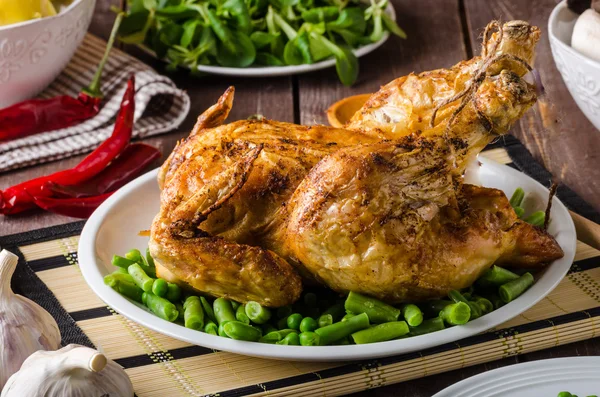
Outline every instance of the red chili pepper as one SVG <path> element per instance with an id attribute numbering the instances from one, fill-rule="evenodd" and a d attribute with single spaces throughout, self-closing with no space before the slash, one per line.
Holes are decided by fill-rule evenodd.
<path id="1" fill-rule="evenodd" d="M 88 218 L 94 211 L 101 204 L 115 192 L 111 192 L 102 195 L 84 198 L 73 198 L 61 199 L 46 197 L 33 197 L 35 205 L 45 210 L 59 214 L 79 218 Z"/>
<path id="2" fill-rule="evenodd" d="M 155 147 L 142 143 L 134 143 L 128 145 L 123 152 L 100 173 L 93 178 L 81 184 L 68 186 L 49 181 L 44 185 L 43 189 L 49 189 L 52 193 L 52 197 L 62 197 L 77 198 L 90 197 L 114 191 L 118 189 L 141 174 L 149 165 L 161 156 L 160 151 Z"/>
<path id="3" fill-rule="evenodd" d="M 33 197 L 48 197 L 52 194 L 50 190 L 42 188 L 49 181 L 64 185 L 76 185 L 92 178 L 106 168 L 108 164 L 118 156 L 129 143 L 131 138 L 135 108 L 135 83 L 133 75 L 128 82 L 127 88 L 122 100 L 120 110 L 117 116 L 112 135 L 75 167 L 46 176 L 36 178 L 8 188 L 0 193 L 0 212 L 6 215 L 18 213 L 35 207 Z"/>
<path id="4" fill-rule="evenodd" d="M 100 87 L 100 81 L 103 69 L 106 63 L 121 22 L 123 18 L 123 13 L 119 13 L 116 19 L 103 57 L 94 76 L 90 85 L 81 91 L 76 99 L 69 96 L 59 96 L 47 99 L 35 99 L 22 102 L 0 110 L 0 141 L 4 141 L 24 137 L 46 131 L 50 131 L 69 127 L 80 123 L 98 114 L 103 96 Z"/>

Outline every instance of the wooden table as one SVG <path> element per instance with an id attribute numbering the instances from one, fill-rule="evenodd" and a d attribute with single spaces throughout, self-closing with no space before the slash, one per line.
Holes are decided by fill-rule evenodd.
<path id="1" fill-rule="evenodd" d="M 554 0 L 393 0 L 399 23 L 409 35 L 408 41 L 393 37 L 377 51 L 360 60 L 361 73 L 358 82 L 351 88 L 341 86 L 333 69 L 298 76 L 263 79 L 245 79 L 213 76 L 202 79 L 192 78 L 184 70 L 172 76 L 178 85 L 188 90 L 192 100 L 192 110 L 186 121 L 178 131 L 146 140 L 161 149 L 165 155 L 169 153 L 178 139 L 187 135 L 197 115 L 213 103 L 230 84 L 236 86 L 236 99 L 229 121 L 245 118 L 249 115 L 259 113 L 273 119 L 307 124 L 326 123 L 325 111 L 330 104 L 348 95 L 373 92 L 392 79 L 410 73 L 448 66 L 479 52 L 481 31 L 489 21 L 496 18 L 504 20 L 523 19 L 540 27 L 543 33 L 535 63 L 545 84 L 549 106 L 532 110 L 515 126 L 512 131 L 554 175 L 568 185 L 600 211 L 600 134 L 578 109 L 564 85 L 552 59 L 547 36 L 547 19 L 555 4 Z M 600 339 L 595 339 L 502 360 L 360 393 L 355 396 L 430 396 L 451 384 L 489 369 L 524 361 L 563 356 L 588 355 L 600 355 Z M 73 221 L 71 218 L 43 213 L 37 213 L 10 218 L 0 217 L 0 236 Z M 1 175 L 0 189 L 30 178 L 74 165 L 80 160 L 80 156 L 45 165 L 33 167 Z M 97 0 L 96 10 L 90 31 L 103 37 L 108 36 L 114 15 L 110 10 L 111 5 L 118 5 L 119 0 Z M 144 58 L 158 70 L 164 70 L 160 63 Z"/>

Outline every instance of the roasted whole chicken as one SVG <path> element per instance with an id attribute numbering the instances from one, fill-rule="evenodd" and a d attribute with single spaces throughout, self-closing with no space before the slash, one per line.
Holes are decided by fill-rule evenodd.
<path id="1" fill-rule="evenodd" d="M 300 296 L 303 283 L 319 283 L 341 293 L 355 291 L 390 302 L 417 301 L 444 296 L 451 289 L 466 288 L 492 264 L 536 268 L 564 255 L 551 235 L 518 219 L 502 191 L 465 184 L 462 175 L 483 148 L 503 133 L 537 100 L 534 87 L 522 79 L 532 60 L 540 30 L 520 20 L 501 24 L 494 22 L 485 31 L 482 55 L 452 67 L 398 78 L 375 93 L 345 128 L 305 126 L 267 120 L 245 120 L 223 125 L 233 103 L 234 88 L 229 88 L 216 104 L 202 114 L 189 137 L 179 144 L 161 168 L 158 179 L 161 190 L 161 208 L 152 225 L 150 249 L 162 277 L 209 295 L 246 302 L 252 299 L 272 308 L 292 303 Z"/>

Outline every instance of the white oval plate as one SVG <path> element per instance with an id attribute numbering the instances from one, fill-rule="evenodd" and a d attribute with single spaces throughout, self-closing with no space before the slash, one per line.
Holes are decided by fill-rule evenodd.
<path id="1" fill-rule="evenodd" d="M 205 73 L 230 76 L 253 77 L 265 77 L 290 75 L 306 73 L 331 67 L 335 65 L 335 59 L 331 58 L 312 64 L 281 66 L 259 66 L 243 68 L 239 68 L 207 65 L 198 65 L 197 70 Z M 389 32 L 385 32 L 381 40 L 377 42 L 366 45 L 352 51 L 358 59 L 359 58 L 377 49 L 387 41 L 390 35 Z M 389 3 L 385 11 L 395 22 L 396 18 L 395 10 Z M 142 45 L 137 46 L 151 56 L 156 57 L 155 53 L 149 47 Z"/>
<path id="2" fill-rule="evenodd" d="M 555 197 L 552 208 L 552 221 L 548 230 L 557 240 L 566 254 L 563 258 L 554 262 L 541 273 L 538 281 L 518 299 L 493 312 L 463 326 L 453 327 L 430 334 L 393 341 L 364 345 L 331 346 L 319 347 L 285 346 L 239 341 L 195 331 L 159 318 L 140 305 L 125 298 L 103 283 L 103 277 L 116 269 L 111 264 L 112 254 L 123 254 L 134 247 L 145 251 L 149 238 L 137 236 L 139 231 L 149 229 L 153 219 L 159 209 L 159 190 L 156 180 L 157 170 L 153 170 L 126 185 L 102 204 L 87 221 L 80 238 L 78 251 L 80 268 L 85 279 L 93 291 L 108 305 L 126 317 L 151 329 L 180 340 L 210 348 L 248 355 L 278 359 L 314 361 L 336 361 L 364 359 L 388 356 L 421 350 L 462 339 L 485 331 L 497 326 L 520 314 L 546 296 L 561 280 L 570 268 L 575 254 L 576 240 L 574 225 L 566 207 Z M 499 188 L 509 195 L 518 187 L 522 187 L 527 193 L 524 205 L 527 212 L 545 207 L 549 191 L 530 177 L 509 167 L 484 158 L 480 158 L 481 165 L 479 179 L 484 186 Z"/>
<path id="3" fill-rule="evenodd" d="M 600 395 L 600 357 L 569 357 L 535 361 L 503 367 L 474 376 L 457 383 L 436 394 L 434 397 L 502 397 L 506 396 L 515 397 L 556 397 L 560 391 L 567 391 L 573 394 L 582 397 L 593 395 Z"/>

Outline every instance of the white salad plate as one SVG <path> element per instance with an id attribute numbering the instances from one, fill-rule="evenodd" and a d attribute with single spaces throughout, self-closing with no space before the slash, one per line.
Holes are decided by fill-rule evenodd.
<path id="1" fill-rule="evenodd" d="M 595 395 L 600 395 L 600 357 L 573 357 L 542 360 L 523 363 L 500 368 L 468 378 L 449 387 L 438 393 L 434 397 L 554 397 L 564 390 L 580 397 Z"/>
<path id="2" fill-rule="evenodd" d="M 103 282 L 103 277 L 116 269 L 110 264 L 113 254 L 121 255 L 133 248 L 146 249 L 149 238 L 137 235 L 140 231 L 149 229 L 153 219 L 159 210 L 159 190 L 156 180 L 158 170 L 153 170 L 126 185 L 104 202 L 93 214 L 87 222 L 81 234 L 78 251 L 80 268 L 85 279 L 91 288 L 105 303 L 124 316 L 155 331 L 186 342 L 210 348 L 247 355 L 276 359 L 314 361 L 337 361 L 376 358 L 418 351 L 478 334 L 497 326 L 519 315 L 550 293 L 566 274 L 573 261 L 576 248 L 576 235 L 574 225 L 568 211 L 558 198 L 553 198 L 552 213 L 549 231 L 556 239 L 564 251 L 564 257 L 552 263 L 537 275 L 538 279 L 534 285 L 516 300 L 488 314 L 466 324 L 419 336 L 374 344 L 314 347 L 277 345 L 233 340 L 196 331 L 162 319 L 154 315 L 143 306 L 120 295 Z M 527 214 L 545 208 L 549 190 L 523 173 L 480 156 L 479 180 L 483 186 L 498 188 L 510 196 L 518 186 L 527 192 L 523 205 Z"/>
<path id="3" fill-rule="evenodd" d="M 323 69 L 335 66 L 336 61 L 333 57 L 322 61 L 311 64 L 294 65 L 284 66 L 257 66 L 242 68 L 229 67 L 210 65 L 198 65 L 197 70 L 204 73 L 229 76 L 252 77 L 267 77 L 292 75 L 306 73 Z M 386 31 L 383 36 L 379 41 L 354 49 L 353 52 L 357 58 L 359 58 L 377 49 L 388 40 L 390 33 Z M 392 20 L 396 21 L 396 14 L 394 9 L 389 3 L 385 12 Z M 152 57 L 156 57 L 155 51 L 144 45 L 137 46 Z"/>

